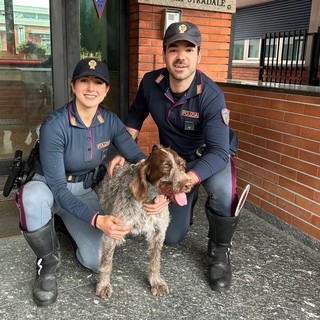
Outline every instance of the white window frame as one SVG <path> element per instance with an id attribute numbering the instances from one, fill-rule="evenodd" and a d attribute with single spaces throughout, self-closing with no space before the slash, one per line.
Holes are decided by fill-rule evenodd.
<path id="1" fill-rule="evenodd" d="M 261 50 L 261 39 L 246 39 L 245 38 L 244 43 L 243 60 L 237 60 L 233 59 L 233 63 L 246 64 L 250 63 L 253 64 L 259 63 Z M 258 57 L 256 58 L 249 58 L 249 48 L 250 40 L 259 40 L 259 50 Z"/>
<path id="2" fill-rule="evenodd" d="M 259 54 L 258 58 L 249 58 L 249 47 L 250 39 L 245 39 L 244 41 L 243 58 L 242 60 L 237 60 L 233 59 L 232 61 L 233 63 L 238 65 L 251 64 L 255 64 L 260 63 L 261 47 L 261 40 L 263 39 L 258 39 L 260 40 L 259 45 Z M 277 39 L 277 37 L 275 43 L 276 49 L 275 56 L 274 58 L 270 57 L 269 59 L 269 63 L 272 63 L 272 59 L 274 64 L 276 63 L 281 64 L 281 60 L 282 52 L 284 49 L 284 40 L 283 38 Z M 299 50 L 298 54 L 300 58 L 301 55 L 301 46 L 299 46 Z M 297 64 L 301 64 L 303 61 L 299 59 Z M 269 57 L 265 56 L 265 62 L 267 62 Z M 296 60 L 295 60 L 291 63 L 294 65 L 296 64 Z M 299 39 L 298 36 L 295 36 L 296 39 Z M 279 49 L 278 51 L 278 47 L 279 45 Z"/>

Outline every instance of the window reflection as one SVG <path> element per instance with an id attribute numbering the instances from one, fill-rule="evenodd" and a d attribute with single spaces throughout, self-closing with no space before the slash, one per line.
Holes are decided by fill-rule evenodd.
<path id="1" fill-rule="evenodd" d="M 109 71 L 110 81 L 110 90 L 104 102 L 104 103 L 108 109 L 120 115 L 119 94 L 119 88 L 120 84 L 119 80 L 120 60 L 120 36 L 119 38 L 120 22 L 119 18 L 120 8 L 124 2 L 123 0 L 111 0 L 107 1 L 101 19 L 98 16 L 92 0 L 80 0 L 80 12 L 81 58 L 88 57 L 95 57 L 107 63 Z"/>
<path id="2" fill-rule="evenodd" d="M 39 127 L 43 119 L 52 109 L 52 84 L 50 22 L 49 0 L 0 0 L 0 126 L 0 160 L 12 159 L 15 150 L 21 149 L 26 157 L 39 136 Z"/>

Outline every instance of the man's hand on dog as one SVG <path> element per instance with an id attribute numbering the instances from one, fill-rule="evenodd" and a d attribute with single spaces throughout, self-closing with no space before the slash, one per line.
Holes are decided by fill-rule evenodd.
<path id="1" fill-rule="evenodd" d="M 132 230 L 132 226 L 125 226 L 121 225 L 123 221 L 119 218 L 111 215 L 98 215 L 96 223 L 96 227 L 103 231 L 103 232 L 111 238 L 116 240 L 121 239 Z"/>
<path id="2" fill-rule="evenodd" d="M 167 205 L 168 207 L 169 202 L 168 198 L 163 195 L 159 195 L 154 199 L 153 203 L 144 203 L 143 206 L 144 210 L 145 210 L 147 215 L 153 215 L 158 214 L 163 211 L 163 210 Z"/>

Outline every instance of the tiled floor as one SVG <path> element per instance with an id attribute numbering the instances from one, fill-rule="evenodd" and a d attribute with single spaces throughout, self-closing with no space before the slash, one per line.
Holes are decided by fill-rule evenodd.
<path id="1" fill-rule="evenodd" d="M 166 279 L 171 291 L 167 297 L 153 297 L 150 293 L 146 275 L 147 264 L 146 243 L 142 237 L 129 238 L 124 246 L 118 248 L 116 252 L 112 280 L 114 291 L 112 298 L 104 301 L 94 294 L 97 276 L 79 265 L 66 242 L 62 241 L 62 255 L 63 263 L 60 269 L 59 284 L 59 295 L 56 303 L 48 307 L 38 308 L 32 300 L 32 285 L 34 277 L 35 257 L 22 236 L 13 236 L 0 239 L 0 271 L 2 284 L 0 288 L 0 318 L 4 320 L 35 319 L 128 319 L 132 320 L 153 319 L 177 320 L 184 319 L 211 320 L 229 319 L 271 320 L 320 320 L 320 254 L 283 233 L 268 223 L 247 210 L 243 211 L 233 242 L 232 256 L 233 272 L 233 285 L 227 293 L 217 293 L 212 291 L 207 283 L 206 239 L 207 229 L 207 222 L 203 211 L 204 195 L 201 189 L 193 226 L 186 239 L 176 247 L 164 247 L 162 258 L 162 274 Z"/>

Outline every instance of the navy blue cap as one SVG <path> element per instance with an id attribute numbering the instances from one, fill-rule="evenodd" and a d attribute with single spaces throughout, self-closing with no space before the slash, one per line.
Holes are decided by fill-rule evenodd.
<path id="1" fill-rule="evenodd" d="M 201 35 L 200 31 L 197 26 L 192 23 L 188 22 L 178 22 L 170 24 L 165 33 L 165 35 L 163 41 L 163 46 L 166 46 L 178 41 L 184 40 L 190 42 L 196 46 L 200 47 L 201 43 Z"/>
<path id="2" fill-rule="evenodd" d="M 107 65 L 105 63 L 92 58 L 86 58 L 79 61 L 76 66 L 73 73 L 72 80 L 79 79 L 77 78 L 88 76 L 95 76 L 99 78 L 107 83 L 109 83 L 109 74 Z"/>

